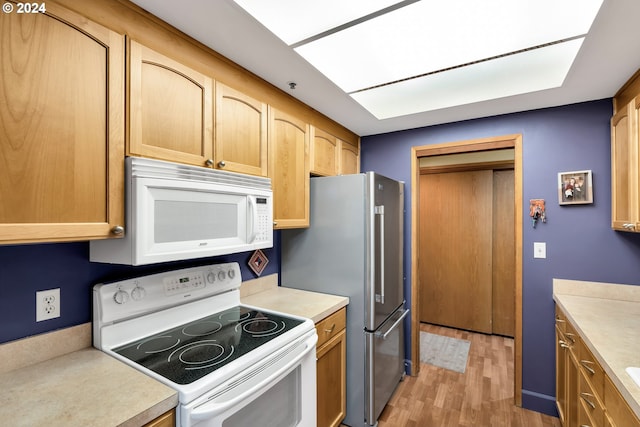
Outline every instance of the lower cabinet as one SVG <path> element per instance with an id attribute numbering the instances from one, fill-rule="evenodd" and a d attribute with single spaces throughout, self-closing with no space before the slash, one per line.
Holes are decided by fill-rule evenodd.
<path id="1" fill-rule="evenodd" d="M 557 406 L 560 420 L 563 426 L 577 426 L 578 414 L 578 402 L 576 398 L 578 387 L 578 377 L 579 373 L 578 364 L 578 350 L 579 344 L 578 337 L 573 328 L 566 320 L 564 314 L 558 311 L 556 315 L 556 386 Z"/>
<path id="2" fill-rule="evenodd" d="M 142 427 L 174 427 L 176 424 L 176 418 L 175 409 L 172 409 L 146 424 Z"/>
<path id="3" fill-rule="evenodd" d="M 556 307 L 556 333 L 557 337 L 556 354 L 556 398 L 559 415 L 563 427 L 640 427 L 640 421 L 634 413 L 606 373 L 603 368 L 577 333 L 575 328 L 560 309 Z"/>
<path id="4" fill-rule="evenodd" d="M 318 336 L 317 351 L 317 427 L 338 427 L 346 414 L 346 308 L 343 308 L 317 323 L 316 328 Z"/>

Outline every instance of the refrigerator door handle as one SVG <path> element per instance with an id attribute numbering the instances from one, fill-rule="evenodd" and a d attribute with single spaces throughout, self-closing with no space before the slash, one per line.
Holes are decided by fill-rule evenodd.
<path id="1" fill-rule="evenodd" d="M 379 216 L 379 227 L 380 249 L 380 260 L 378 264 L 380 269 L 380 301 L 381 305 L 385 303 L 385 272 L 384 268 L 385 262 L 385 245 L 384 222 L 384 205 L 380 205 L 374 207 L 374 213 Z"/>
<path id="2" fill-rule="evenodd" d="M 383 333 L 379 331 L 374 334 L 378 337 L 381 337 L 382 339 L 386 339 L 389 334 L 397 327 L 399 323 L 403 321 L 405 317 L 409 314 L 410 309 L 406 309 L 402 314 L 393 324 L 385 333 Z"/>

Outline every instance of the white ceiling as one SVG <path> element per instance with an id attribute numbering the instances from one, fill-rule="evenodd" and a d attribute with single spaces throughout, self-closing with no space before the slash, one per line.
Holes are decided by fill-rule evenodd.
<path id="1" fill-rule="evenodd" d="M 564 82 L 561 87 L 464 105 L 441 108 L 432 111 L 379 120 L 307 62 L 290 47 L 260 24 L 232 0 L 185 0 L 178 2 L 171 0 L 132 0 L 138 5 L 291 95 L 362 136 L 528 110 L 612 97 L 620 87 L 640 66 L 640 26 L 637 22 L 640 12 L 640 0 L 605 0 Z M 295 90 L 289 89 L 289 82 L 296 82 Z"/>

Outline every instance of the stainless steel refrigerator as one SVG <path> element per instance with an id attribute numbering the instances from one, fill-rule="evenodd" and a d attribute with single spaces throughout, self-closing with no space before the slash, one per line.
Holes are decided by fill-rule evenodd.
<path id="1" fill-rule="evenodd" d="M 343 423 L 350 426 L 375 426 L 379 416 L 404 374 L 404 319 L 409 311 L 405 309 L 403 286 L 403 229 L 404 183 L 371 172 L 364 174 L 312 178 L 310 185 L 310 225 L 309 229 L 283 230 L 281 236 L 281 282 L 283 286 L 350 297 L 347 309 L 346 345 L 347 404 L 346 417 Z"/>

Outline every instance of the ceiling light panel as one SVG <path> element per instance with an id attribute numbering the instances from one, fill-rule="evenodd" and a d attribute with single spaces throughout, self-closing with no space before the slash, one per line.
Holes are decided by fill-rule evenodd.
<path id="1" fill-rule="evenodd" d="M 586 34 L 599 10 L 603 0 L 464 0 L 430 1 L 422 0 L 295 48 L 296 51 L 347 93 L 452 67 Z"/>
<path id="2" fill-rule="evenodd" d="M 321 1 L 313 0 L 233 0 L 269 30 L 289 45 L 293 44 L 386 8 L 403 1 L 393 0 L 325 0 Z"/>
<path id="3" fill-rule="evenodd" d="M 582 44 L 583 38 L 570 41 L 501 58 L 426 76 L 351 94 L 353 98 L 377 118 L 384 119 L 478 102 L 553 88 L 561 86 Z"/>

